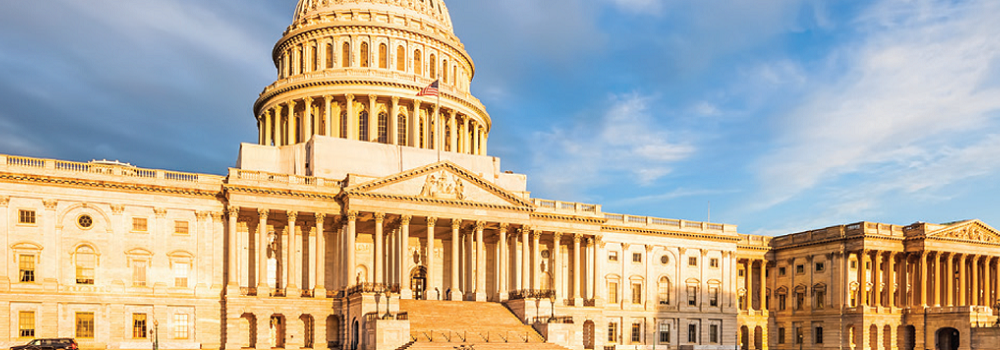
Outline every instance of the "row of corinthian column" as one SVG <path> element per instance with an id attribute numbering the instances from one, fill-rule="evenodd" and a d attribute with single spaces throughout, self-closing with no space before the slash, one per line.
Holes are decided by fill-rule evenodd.
<path id="1" fill-rule="evenodd" d="M 326 267 L 330 266 L 337 269 L 330 286 L 336 291 L 367 282 L 396 287 L 404 300 L 415 297 L 410 281 L 419 268 L 428 284 L 421 298 L 486 301 L 491 295 L 503 300 L 512 292 L 523 290 L 555 289 L 558 299 L 573 299 L 573 305 L 583 306 L 582 300 L 595 298 L 599 273 L 597 236 L 533 230 L 527 224 L 514 229 L 511 224 L 425 217 L 426 237 L 416 249 L 410 247 L 413 216 L 381 213 L 364 213 L 374 225 L 371 232 L 374 248 L 372 261 L 358 262 L 357 247 L 359 212 L 350 211 L 333 221 L 330 232 L 326 231 L 326 214 L 284 211 L 285 227 L 284 233 L 267 229 L 269 220 L 279 219 L 272 210 L 258 208 L 256 218 L 255 247 L 244 257 L 238 256 L 240 243 L 236 234 L 229 235 L 228 285 L 232 294 L 241 289 L 239 275 L 250 271 L 250 261 L 255 259 L 256 295 L 273 295 L 298 296 L 300 287 L 319 298 L 326 297 Z M 436 226 L 450 223 L 451 231 L 450 266 L 442 266 L 451 276 L 446 285 L 444 277 L 440 279 L 444 291 L 437 289 Z M 295 227 L 300 227 L 300 215 L 315 224 L 315 270 L 310 272 L 296 246 L 302 239 Z M 279 252 L 283 266 L 276 276 L 267 276 L 268 247 L 281 233 L 288 243 Z M 567 234 L 572 239 L 572 284 L 560 280 L 563 262 L 560 249 Z M 229 232 L 236 232 L 241 208 L 229 207 Z M 543 260 L 542 235 L 551 237 L 550 256 Z M 327 238 L 333 239 L 333 261 L 327 261 L 325 250 Z M 487 291 L 487 273 L 496 273 L 495 288 Z M 487 259 L 490 254 L 496 259 L 495 271 L 488 271 Z M 552 281 L 543 281 L 543 263 L 547 264 Z M 487 252 L 487 238 L 497 243 L 493 252 Z M 279 291 L 287 294 L 274 293 L 267 282 L 273 280 Z M 363 273 L 362 265 L 372 267 L 371 275 Z M 417 264 L 412 257 L 415 249 L 421 258 Z M 561 293 L 561 285 L 566 285 L 569 296 Z M 496 235 L 486 236 L 487 225 Z M 307 286 L 297 286 L 298 281 L 307 281 Z"/>
<path id="2" fill-rule="evenodd" d="M 429 104 L 416 99 L 403 101 L 398 97 L 381 97 L 373 94 L 363 103 L 352 94 L 342 95 L 328 95 L 290 100 L 267 109 L 258 116 L 259 144 L 270 146 L 282 146 L 307 142 L 317 135 L 388 144 L 479 155 L 485 155 L 488 133 L 485 126 L 474 118 L 451 109 Z"/>

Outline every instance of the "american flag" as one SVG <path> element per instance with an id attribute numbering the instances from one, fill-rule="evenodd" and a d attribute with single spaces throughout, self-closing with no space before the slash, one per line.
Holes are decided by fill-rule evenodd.
<path id="1" fill-rule="evenodd" d="M 439 82 L 440 81 L 436 80 L 435 81 L 420 91 L 417 95 L 418 97 L 421 96 L 438 96 L 439 92 Z"/>

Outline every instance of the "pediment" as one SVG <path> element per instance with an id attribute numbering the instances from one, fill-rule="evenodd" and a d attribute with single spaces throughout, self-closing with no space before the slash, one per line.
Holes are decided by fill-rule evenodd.
<path id="1" fill-rule="evenodd" d="M 534 208 L 532 204 L 516 195 L 497 186 L 448 161 L 444 161 L 411 170 L 391 176 L 371 181 L 347 188 L 344 192 L 350 195 L 362 195 L 409 200 L 475 204 L 488 206 L 501 207 Z"/>
<path id="2" fill-rule="evenodd" d="M 971 220 L 952 225 L 937 231 L 929 233 L 927 237 L 976 242 L 983 243 L 1000 244 L 1000 232 L 993 228 L 978 220 Z"/>

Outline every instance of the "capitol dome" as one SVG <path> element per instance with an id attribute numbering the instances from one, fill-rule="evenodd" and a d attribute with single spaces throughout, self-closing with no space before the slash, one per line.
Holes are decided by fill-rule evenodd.
<path id="1" fill-rule="evenodd" d="M 279 147 L 306 143 L 318 136 L 475 155 L 486 155 L 488 137 L 492 122 L 482 103 L 470 93 L 470 85 L 475 73 L 475 64 L 454 32 L 446 5 L 440 0 L 299 0 L 291 23 L 273 49 L 272 56 L 277 72 L 276 81 L 264 89 L 253 107 L 259 129 L 259 145 Z M 437 97 L 418 96 L 420 91 L 434 82 L 439 81 Z"/>

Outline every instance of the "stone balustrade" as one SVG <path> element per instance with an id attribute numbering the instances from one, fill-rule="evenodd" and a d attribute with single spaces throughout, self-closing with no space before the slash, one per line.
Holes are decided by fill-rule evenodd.
<path id="1" fill-rule="evenodd" d="M 75 179 L 102 180 L 112 180 L 126 182 L 139 182 L 152 184 L 163 182 L 178 184 L 184 183 L 185 185 L 194 184 L 219 185 L 224 180 L 223 176 L 170 171 L 166 170 L 138 168 L 127 164 L 107 164 L 95 162 L 86 163 L 6 155 L 0 155 L 0 171 L 7 169 L 16 169 L 20 173 L 58 177 L 71 177 Z"/>

